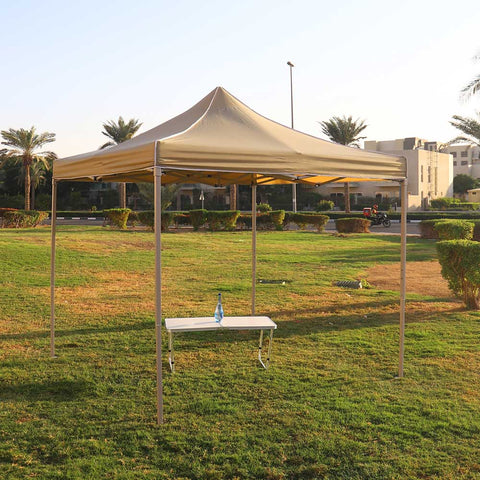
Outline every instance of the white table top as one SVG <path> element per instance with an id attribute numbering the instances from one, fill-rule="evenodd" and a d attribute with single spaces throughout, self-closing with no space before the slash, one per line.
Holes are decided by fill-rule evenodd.
<path id="1" fill-rule="evenodd" d="M 221 322 L 216 322 L 213 316 L 211 317 L 181 318 L 165 318 L 165 326 L 167 330 L 172 332 L 181 331 L 205 331 L 222 329 L 233 330 L 265 330 L 276 329 L 277 325 L 268 317 L 262 316 L 224 317 Z"/>

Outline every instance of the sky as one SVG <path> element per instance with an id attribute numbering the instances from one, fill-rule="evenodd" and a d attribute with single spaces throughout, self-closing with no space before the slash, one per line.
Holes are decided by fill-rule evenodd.
<path id="1" fill-rule="evenodd" d="M 240 2 L 179 0 L 95 1 L 63 1 L 0 0 L 0 130 L 35 127 L 40 131 L 56 132 L 57 140 L 51 147 L 61 158 L 96 149 L 107 140 L 101 133 L 103 123 L 119 117 L 139 119 L 143 124 L 139 134 L 186 110 L 218 86 L 222 86 L 254 110 L 290 127 L 290 82 L 288 60 L 293 63 L 294 122 L 297 130 L 322 137 L 319 121 L 344 115 L 365 120 L 367 140 L 385 140 L 415 136 L 429 140 L 448 141 L 458 134 L 449 123 L 452 115 L 476 116 L 480 106 L 480 97 L 465 102 L 460 99 L 460 90 L 480 72 L 480 60 L 473 59 L 480 51 L 480 9 L 477 1 L 412 0 L 338 0 L 334 2 L 318 0 L 244 0 Z"/>

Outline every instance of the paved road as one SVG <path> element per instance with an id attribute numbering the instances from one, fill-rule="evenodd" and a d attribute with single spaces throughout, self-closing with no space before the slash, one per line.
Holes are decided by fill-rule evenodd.
<path id="1" fill-rule="evenodd" d="M 103 218 L 95 219 L 83 219 L 57 219 L 57 225 L 78 225 L 103 226 Z M 371 226 L 370 229 L 372 233 L 387 234 L 400 234 L 400 223 L 392 222 L 391 227 L 387 228 L 382 226 Z M 419 225 L 418 223 L 408 223 L 407 224 L 407 235 L 420 235 Z M 330 220 L 327 224 L 325 230 L 329 232 L 335 232 L 335 224 L 334 220 Z M 45 224 L 49 224 L 48 220 Z"/>

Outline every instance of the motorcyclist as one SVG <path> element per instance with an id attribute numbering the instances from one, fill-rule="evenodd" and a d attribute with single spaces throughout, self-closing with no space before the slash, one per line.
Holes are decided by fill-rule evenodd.
<path id="1" fill-rule="evenodd" d="M 371 210 L 371 215 L 374 216 L 378 217 L 378 205 L 376 204 L 374 204 Z"/>

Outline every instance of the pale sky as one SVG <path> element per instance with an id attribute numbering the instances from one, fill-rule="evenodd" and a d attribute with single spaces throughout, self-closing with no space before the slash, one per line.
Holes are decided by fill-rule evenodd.
<path id="1" fill-rule="evenodd" d="M 245 0 L 234 2 L 181 0 L 93 1 L 63 1 L 0 0 L 0 129 L 37 127 L 39 131 L 56 132 L 57 140 L 51 147 L 62 157 L 97 149 L 106 139 L 101 133 L 102 123 L 122 115 L 125 119 L 136 118 L 143 122 L 142 132 L 186 110 L 217 86 L 222 86 L 256 111 L 283 124 L 290 125 L 290 86 L 288 60 L 293 62 L 295 129 L 322 137 L 318 122 L 336 115 L 350 115 L 364 119 L 369 126 L 365 132 L 369 140 L 386 140 L 411 136 L 442 141 L 450 140 L 457 133 L 448 123 L 453 114 L 475 116 L 480 107 L 480 97 L 465 103 L 459 100 L 460 89 L 480 72 L 480 61 L 472 58 L 480 52 L 480 10 L 478 1 L 414 0 L 338 0 L 334 2 L 317 0 Z"/>

